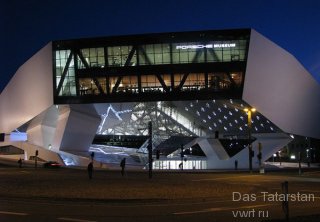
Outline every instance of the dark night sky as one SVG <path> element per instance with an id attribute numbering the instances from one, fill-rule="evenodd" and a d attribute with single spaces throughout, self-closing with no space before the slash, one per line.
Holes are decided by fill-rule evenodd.
<path id="1" fill-rule="evenodd" d="M 3 0 L 0 10 L 1 35 L 0 92 L 2 90 L 19 67 L 29 58 L 51 40 L 115 35 L 198 30 L 244 28 L 253 28 L 273 41 L 294 55 L 315 78 L 320 82 L 320 31 L 319 27 L 320 17 L 320 1 L 316 0 L 225 0 L 221 1 L 209 0 L 163 0 L 159 1 L 145 0 L 34 0 Z"/>

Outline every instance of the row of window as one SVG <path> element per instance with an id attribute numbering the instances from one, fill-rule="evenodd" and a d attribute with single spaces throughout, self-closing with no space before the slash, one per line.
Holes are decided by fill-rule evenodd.
<path id="1" fill-rule="evenodd" d="M 129 46 L 120 46 L 92 48 L 80 49 L 82 56 L 78 56 L 78 64 L 79 68 L 96 67 L 103 67 L 108 66 L 112 67 L 117 66 L 131 66 L 142 65 L 165 64 L 198 63 L 213 62 L 245 61 L 247 42 L 246 40 L 235 40 L 233 41 L 229 41 L 209 42 L 202 44 L 198 42 L 194 42 L 169 44 L 155 44 L 141 45 L 137 47 Z M 56 66 L 63 66 L 67 60 L 68 57 L 65 52 L 70 50 L 63 50 L 59 51 L 56 51 Z"/>
<path id="2" fill-rule="evenodd" d="M 79 78 L 80 95 L 93 94 L 100 94 L 98 84 L 102 89 L 104 93 L 120 92 L 131 93 L 138 93 L 138 76 L 124 76 L 116 88 L 118 77 L 102 77 L 96 78 L 96 82 L 91 78 Z M 215 91 L 228 90 L 233 86 L 237 87 L 241 87 L 242 73 L 231 73 L 231 81 L 230 76 L 225 73 L 208 73 L 208 78 L 207 85 L 203 74 L 195 74 L 189 74 L 181 88 L 182 91 L 195 91 L 207 88 Z M 156 75 L 141 75 L 141 91 L 144 92 L 162 92 L 165 90 L 159 79 Z M 59 92 L 59 96 L 73 96 L 77 95 L 76 90 L 76 84 L 74 76 L 70 73 L 74 73 L 74 69 L 69 70 L 62 84 Z M 159 75 L 168 89 L 178 88 L 184 75 L 182 74 L 175 74 L 173 85 L 171 85 L 171 79 L 170 75 Z M 61 80 L 61 76 L 56 76 L 57 88 Z"/>
<path id="3" fill-rule="evenodd" d="M 210 61 L 210 59 L 219 58 L 218 51 L 223 56 L 231 55 L 237 46 L 238 51 L 245 50 L 245 41 L 240 40 L 236 43 L 224 44 L 215 46 L 214 44 L 200 45 L 195 43 L 182 45 L 173 45 L 171 51 L 169 44 L 157 44 L 141 46 L 139 50 L 139 64 L 160 64 L 169 63 L 170 59 L 170 50 L 172 54 L 173 61 L 182 62 L 188 61 L 195 62 L 201 62 L 205 60 Z M 60 50 L 56 52 L 55 60 L 56 88 L 60 87 L 59 91 L 59 95 L 76 95 L 75 66 L 75 55 L 69 50 Z M 136 65 L 137 60 L 136 56 L 137 52 L 130 46 L 122 46 L 118 47 L 107 47 L 109 64 L 117 64 L 122 66 L 127 65 Z M 207 87 L 217 90 L 230 87 L 231 83 L 235 83 L 239 87 L 242 81 L 242 75 L 238 73 L 232 73 L 230 76 L 225 73 L 207 73 L 208 83 Z M 81 50 L 83 56 L 76 56 L 79 67 L 81 68 L 97 66 L 103 66 L 105 60 L 104 55 L 104 48 L 91 48 Z M 205 73 L 199 74 L 189 74 L 182 89 L 183 90 L 189 90 L 205 88 Z M 141 84 L 143 88 L 152 88 L 162 90 L 162 86 L 158 79 L 155 75 L 146 75 L 141 77 Z M 124 86 L 123 91 L 130 89 L 136 91 L 138 83 L 137 76 L 123 77 L 121 83 Z M 167 86 L 173 88 L 179 85 L 184 75 L 182 74 L 174 74 L 174 86 L 171 86 L 171 75 L 162 75 L 163 80 Z M 116 77 L 110 77 L 108 88 L 112 91 L 116 81 Z M 98 92 L 91 84 L 87 84 L 86 88 L 91 89 L 91 93 Z M 104 89 L 105 93 L 107 90 L 106 83 L 103 79 L 100 84 Z M 64 71 L 65 75 L 62 84 L 62 75 Z M 64 69 L 68 64 L 68 70 Z M 175 57 L 180 58 L 175 61 Z M 122 90 L 120 86 L 117 90 Z M 79 86 L 83 85 L 80 81 Z M 231 56 L 228 61 L 231 60 Z"/>
<path id="4" fill-rule="evenodd" d="M 242 77 L 242 73 L 236 72 L 229 75 L 225 73 L 207 73 L 208 78 L 207 85 L 205 79 L 205 73 L 192 73 L 188 75 L 181 89 L 183 91 L 187 91 L 200 90 L 206 88 L 218 91 L 230 89 L 233 83 L 237 87 L 241 87 Z M 79 81 L 80 91 L 80 95 L 93 94 L 100 94 L 97 84 L 99 84 L 103 90 L 103 93 L 121 92 L 128 93 L 138 93 L 138 76 L 123 76 L 117 87 L 118 77 L 100 77 L 96 79 L 97 83 L 91 78 L 80 78 Z M 141 88 L 142 92 L 163 92 L 164 89 L 159 78 L 155 75 L 141 75 Z M 171 85 L 171 76 L 168 74 L 160 75 L 160 77 L 167 88 L 172 89 L 179 87 L 183 78 L 184 78 L 184 74 L 174 74 L 173 79 L 173 85 Z"/>

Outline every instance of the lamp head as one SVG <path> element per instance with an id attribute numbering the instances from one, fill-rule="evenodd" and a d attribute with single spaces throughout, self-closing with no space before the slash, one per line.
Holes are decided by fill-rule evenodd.
<path id="1" fill-rule="evenodd" d="M 257 111 L 256 110 L 256 108 L 250 108 L 252 109 L 246 108 L 243 110 L 246 112 L 250 112 L 248 111 L 253 112 Z"/>

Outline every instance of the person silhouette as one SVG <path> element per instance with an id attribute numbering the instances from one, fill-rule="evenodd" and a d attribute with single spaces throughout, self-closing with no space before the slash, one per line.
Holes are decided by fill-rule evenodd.
<path id="1" fill-rule="evenodd" d="M 120 163 L 121 171 L 121 175 L 124 176 L 125 172 L 126 158 L 123 158 Z"/>
<path id="2" fill-rule="evenodd" d="M 21 157 L 18 161 L 19 168 L 23 167 L 22 166 L 22 161 Z"/>
<path id="3" fill-rule="evenodd" d="M 92 179 L 93 169 L 93 162 L 91 162 L 87 165 L 89 166 L 87 167 L 89 179 Z"/>

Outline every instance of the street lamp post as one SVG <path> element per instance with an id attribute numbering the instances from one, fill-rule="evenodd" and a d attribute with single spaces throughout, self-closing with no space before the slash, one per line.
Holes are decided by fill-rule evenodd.
<path id="1" fill-rule="evenodd" d="M 252 172 L 252 151 L 253 153 L 252 149 L 251 134 L 252 126 L 251 122 L 252 116 L 252 112 L 254 112 L 257 110 L 254 108 L 250 108 L 252 109 L 246 108 L 243 110 L 247 113 L 248 117 L 248 124 L 247 122 L 248 128 L 248 133 L 249 147 L 248 145 L 249 151 L 249 169 L 251 174 Z"/>

